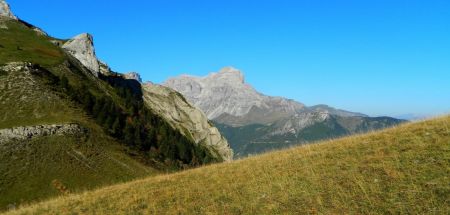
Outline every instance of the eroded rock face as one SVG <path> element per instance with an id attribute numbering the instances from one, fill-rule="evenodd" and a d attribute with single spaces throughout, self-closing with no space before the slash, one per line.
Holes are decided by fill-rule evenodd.
<path id="1" fill-rule="evenodd" d="M 73 56 L 77 59 L 97 77 L 100 70 L 100 64 L 96 56 L 94 47 L 93 38 L 90 34 L 84 33 L 71 39 L 65 43 L 62 47 L 66 50 Z"/>
<path id="2" fill-rule="evenodd" d="M 17 21 L 17 17 L 12 13 L 8 4 L 5 0 L 0 0 L 0 16 L 7 17 L 12 19 L 16 19 Z"/>
<path id="3" fill-rule="evenodd" d="M 40 125 L 36 126 L 18 127 L 6 129 L 0 129 L 0 143 L 16 140 L 25 140 L 39 137 L 57 135 L 68 135 L 83 134 L 87 133 L 87 129 L 84 128 L 77 124 L 62 124 L 60 125 Z"/>
<path id="4" fill-rule="evenodd" d="M 213 150 L 211 150 L 215 155 L 220 157 L 227 162 L 233 159 L 233 153 L 227 141 L 220 133 L 217 128 L 211 125 L 204 113 L 187 102 L 181 94 L 169 88 L 159 85 L 147 83 L 143 85 L 144 99 L 148 107 L 152 109 L 161 116 L 165 118 L 172 126 L 181 131 L 183 135 L 190 137 L 198 144 L 203 144 Z"/>

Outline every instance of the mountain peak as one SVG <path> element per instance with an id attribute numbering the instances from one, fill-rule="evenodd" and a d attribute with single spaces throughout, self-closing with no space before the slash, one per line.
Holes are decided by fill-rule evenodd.
<path id="1" fill-rule="evenodd" d="M 4 0 L 0 0 L 0 16 L 7 17 L 13 19 L 17 19 L 17 18 L 11 11 L 8 3 Z"/>
<path id="2" fill-rule="evenodd" d="M 233 67 L 230 66 L 222 68 L 218 73 L 212 73 L 208 76 L 205 78 L 210 78 L 215 80 L 219 80 L 223 82 L 233 83 L 234 84 L 238 83 L 240 84 L 244 84 L 245 82 L 244 74 L 239 70 Z"/>
<path id="3" fill-rule="evenodd" d="M 95 75 L 97 76 L 100 71 L 100 65 L 95 53 L 93 39 L 92 35 L 87 33 L 83 33 L 76 36 L 65 43 L 62 47 L 65 49 L 76 58 Z"/>
<path id="4" fill-rule="evenodd" d="M 241 71 L 231 66 L 228 66 L 223 68 L 217 73 L 231 73 L 242 74 Z"/>

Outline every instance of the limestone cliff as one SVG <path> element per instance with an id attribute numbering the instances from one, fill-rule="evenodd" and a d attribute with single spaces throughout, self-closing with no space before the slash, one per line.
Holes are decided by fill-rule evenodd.
<path id="1" fill-rule="evenodd" d="M 212 153 L 226 161 L 232 160 L 233 156 L 233 153 L 227 141 L 220 133 L 217 128 L 210 123 L 204 113 L 187 102 L 182 95 L 171 89 L 160 85 L 147 83 L 143 85 L 144 99 L 148 107 L 152 109 L 157 113 L 164 118 L 174 127 L 179 130 L 185 135 L 193 139 L 198 144 L 203 144 L 209 148 Z"/>

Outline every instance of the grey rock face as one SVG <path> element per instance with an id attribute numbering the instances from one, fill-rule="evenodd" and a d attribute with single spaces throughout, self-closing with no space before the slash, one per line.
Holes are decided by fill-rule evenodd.
<path id="1" fill-rule="evenodd" d="M 269 136 L 273 136 L 289 134 L 294 134 L 294 135 L 298 133 L 303 129 L 309 126 L 311 126 L 317 123 L 325 121 L 330 115 L 328 113 L 324 112 L 304 112 L 302 113 L 293 115 L 292 117 L 277 121 L 273 126 L 272 125 L 273 129 L 268 135 Z"/>
<path id="2" fill-rule="evenodd" d="M 87 133 L 87 129 L 84 128 L 77 124 L 63 124 L 61 125 L 44 125 L 34 126 L 20 127 L 5 129 L 0 129 L 0 143 L 2 143 L 14 140 L 24 140 L 39 137 L 57 135 L 69 135 L 82 134 Z"/>
<path id="3" fill-rule="evenodd" d="M 96 56 L 94 47 L 93 38 L 90 34 L 84 33 L 71 39 L 64 44 L 63 47 L 66 50 L 73 56 L 77 59 L 96 76 L 98 77 L 98 73 L 100 72 L 100 64 Z"/>
<path id="4" fill-rule="evenodd" d="M 8 4 L 5 0 L 0 0 L 0 16 L 7 17 L 12 19 L 16 19 L 17 21 L 17 17 L 12 13 Z"/>
<path id="5" fill-rule="evenodd" d="M 211 150 L 210 152 L 226 161 L 230 161 L 233 157 L 233 153 L 227 141 L 220 133 L 217 128 L 210 124 L 204 113 L 187 102 L 181 94 L 169 88 L 164 86 L 147 83 L 143 85 L 144 99 L 146 105 L 165 119 L 172 126 L 178 130 L 184 135 L 193 139 L 195 143 L 202 144 Z"/>
<path id="6" fill-rule="evenodd" d="M 141 83 L 142 83 L 142 80 L 139 73 L 135 72 L 128 72 L 130 73 L 125 73 L 124 76 L 126 79 L 130 79 L 135 80 Z"/>
<path id="7" fill-rule="evenodd" d="M 105 75 L 111 75 L 113 73 L 110 67 L 106 63 L 99 60 L 100 68 L 100 73 L 101 73 Z"/>
<path id="8" fill-rule="evenodd" d="M 205 77 L 197 77 L 185 75 L 167 80 L 163 85 L 167 86 L 181 93 L 191 102 L 205 112 L 209 119 L 215 119 L 225 114 L 236 117 L 243 117 L 250 113 L 252 109 L 258 109 L 261 115 L 253 117 L 255 121 L 248 119 L 248 123 L 270 123 L 274 115 L 291 115 L 301 111 L 306 107 L 303 104 L 287 99 L 279 97 L 273 97 L 264 95 L 258 92 L 251 86 L 245 82 L 243 73 L 236 69 L 231 67 L 227 67 L 216 73 L 212 73 Z M 257 118 L 263 120 L 258 122 Z"/>

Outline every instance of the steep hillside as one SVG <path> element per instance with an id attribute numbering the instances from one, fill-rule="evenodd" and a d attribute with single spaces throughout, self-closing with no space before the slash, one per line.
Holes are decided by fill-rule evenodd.
<path id="1" fill-rule="evenodd" d="M 163 213 L 174 214 L 301 214 L 307 213 L 320 214 L 448 214 L 450 210 L 449 204 L 450 194 L 449 178 L 450 172 L 450 115 L 432 120 L 402 125 L 398 127 L 378 132 L 314 144 L 245 159 L 225 164 L 219 164 L 169 175 L 159 176 L 106 188 L 91 192 L 59 198 L 14 211 L 8 214 L 71 214 L 75 213 L 92 214 L 159 214 Z"/>
<path id="2" fill-rule="evenodd" d="M 69 40 L 54 39 L 38 28 L 15 17 L 4 0 L 0 0 L 0 162 L 0 210 L 62 194 L 71 193 L 138 178 L 197 166 L 232 159 L 232 153 L 222 135 L 211 137 L 200 128 L 191 132 L 192 136 L 184 133 L 168 121 L 163 114 L 157 112 L 144 101 L 144 93 L 138 81 L 129 79 L 124 75 L 113 72 L 106 64 L 96 58 L 92 35 L 81 34 Z M 192 137 L 201 134 L 204 139 L 224 139 L 214 147 L 207 141 L 197 141 Z M 188 114 L 184 120 L 190 121 Z"/>
<path id="3" fill-rule="evenodd" d="M 289 99 L 264 95 L 245 82 L 243 72 L 231 67 L 226 67 L 216 73 L 212 73 L 204 77 L 199 77 L 184 75 L 167 80 L 163 85 L 170 87 L 184 95 L 189 102 L 203 110 L 225 136 L 229 142 L 237 157 L 244 157 L 251 154 L 256 154 L 276 149 L 280 149 L 295 145 L 369 131 L 389 127 L 404 122 L 390 117 L 369 117 L 363 114 L 336 109 L 325 105 L 319 105 L 308 107 L 296 101 Z"/>

